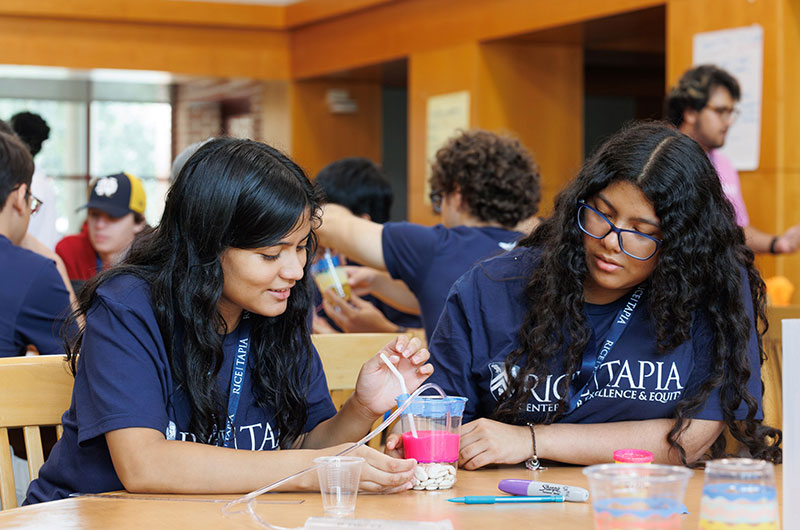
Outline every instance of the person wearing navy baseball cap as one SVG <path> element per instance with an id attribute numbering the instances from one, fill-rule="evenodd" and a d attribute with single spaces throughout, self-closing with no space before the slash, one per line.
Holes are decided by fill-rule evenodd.
<path id="1" fill-rule="evenodd" d="M 97 179 L 92 185 L 88 202 L 78 209 L 86 208 L 88 211 L 87 220 L 80 234 L 64 237 L 56 246 L 56 252 L 62 257 L 71 280 L 86 280 L 119 262 L 127 251 L 136 236 L 147 226 L 145 221 L 146 195 L 140 179 L 127 173 L 118 173 Z"/>

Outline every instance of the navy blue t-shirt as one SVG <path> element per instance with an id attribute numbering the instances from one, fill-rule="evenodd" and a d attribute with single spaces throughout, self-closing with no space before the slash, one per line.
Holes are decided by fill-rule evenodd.
<path id="1" fill-rule="evenodd" d="M 33 252 L 15 245 L 4 236 L 0 235 L 0 319 L 0 357 L 24 355 L 29 344 L 35 346 L 40 354 L 65 354 L 59 333 L 70 310 L 69 294 L 53 261 Z"/>
<path id="2" fill-rule="evenodd" d="M 97 298 L 87 314 L 85 332 L 70 407 L 62 417 L 64 432 L 27 492 L 26 504 L 54 500 L 75 493 L 95 493 L 124 489 L 112 465 L 104 433 L 125 428 L 151 428 L 163 433 L 168 440 L 196 441 L 196 437 L 189 429 L 191 410 L 188 393 L 175 384 L 150 299 L 149 289 L 143 280 L 127 275 L 113 278 L 98 289 Z M 251 370 L 248 366 L 241 386 L 241 398 L 233 427 L 234 436 L 229 446 L 245 450 L 273 450 L 279 447 L 280 434 L 273 424 L 273 412 L 257 407 L 252 392 Z M 307 392 L 308 418 L 303 431 L 307 432 L 336 413 L 330 397 L 320 359 L 315 350 L 310 368 L 311 378 Z M 234 360 L 240 337 L 236 329 L 224 338 L 224 360 L 217 380 L 222 396 L 228 396 Z M 247 362 L 251 366 L 252 350 Z"/>
<path id="3" fill-rule="evenodd" d="M 441 225 L 429 227 L 406 222 L 383 224 L 382 246 L 385 264 L 391 276 L 404 282 L 418 299 L 423 324 L 428 338 L 430 338 L 444 306 L 449 290 L 453 283 L 476 262 L 497 255 L 513 248 L 523 234 L 519 232 L 497 227 L 475 227 L 461 226 L 449 229 Z"/>
<path id="4" fill-rule="evenodd" d="M 429 345 L 434 372 L 428 381 L 439 384 L 447 394 L 468 397 L 463 421 L 491 416 L 497 405 L 497 400 L 508 384 L 504 362 L 507 356 L 519 346 L 518 333 L 529 307 L 523 291 L 538 260 L 538 251 L 530 248 L 519 248 L 499 257 L 480 263 L 458 280 L 451 291 L 444 311 Z M 582 395 L 583 404 L 559 420 L 568 423 L 592 423 L 669 418 L 674 417 L 675 406 L 684 396 L 695 394 L 711 372 L 713 339 L 707 319 L 699 312 L 694 315 L 690 339 L 672 351 L 662 355 L 657 352 L 654 323 L 648 314 L 646 290 L 621 336 L 594 375 L 576 373 L 570 385 L 571 394 L 583 390 L 583 380 L 590 380 Z M 564 376 L 562 360 L 556 360 L 550 367 L 550 375 L 533 386 L 524 417 L 521 421 L 539 423 L 558 410 L 558 384 Z M 629 301 L 629 294 L 606 305 L 585 304 L 586 321 L 592 330 L 592 337 L 584 353 L 584 359 L 592 366 L 614 320 Z M 760 419 L 761 387 L 759 354 L 754 327 L 748 349 L 751 373 L 746 389 L 758 402 Z M 723 420 L 718 389 L 714 389 L 696 419 Z M 753 315 L 748 283 L 743 279 L 742 300 L 749 315 Z M 744 419 L 747 409 L 743 402 L 735 413 L 736 419 Z"/>

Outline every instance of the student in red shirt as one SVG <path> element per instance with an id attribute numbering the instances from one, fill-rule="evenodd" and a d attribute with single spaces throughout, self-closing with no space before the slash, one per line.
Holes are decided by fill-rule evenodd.
<path id="1" fill-rule="evenodd" d="M 92 187 L 89 202 L 80 208 L 88 208 L 88 215 L 80 233 L 63 238 L 56 246 L 56 252 L 63 260 L 67 268 L 70 280 L 88 280 L 100 271 L 105 270 L 119 262 L 127 251 L 134 239 L 146 226 L 144 215 L 146 204 L 146 196 L 141 180 L 126 172 L 99 178 Z"/>

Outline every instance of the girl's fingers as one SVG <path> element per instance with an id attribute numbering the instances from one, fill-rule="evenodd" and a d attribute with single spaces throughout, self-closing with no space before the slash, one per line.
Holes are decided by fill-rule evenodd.
<path id="1" fill-rule="evenodd" d="M 408 350 L 409 340 L 408 336 L 404 335 L 398 335 L 394 343 L 393 349 L 399 353 L 404 354 L 404 352 Z M 391 344 L 387 346 L 391 347 Z"/>
<path id="2" fill-rule="evenodd" d="M 397 487 L 387 488 L 381 484 L 369 481 L 360 481 L 359 488 L 363 493 L 391 494 L 409 490 L 412 486 L 412 482 L 409 481 Z"/>

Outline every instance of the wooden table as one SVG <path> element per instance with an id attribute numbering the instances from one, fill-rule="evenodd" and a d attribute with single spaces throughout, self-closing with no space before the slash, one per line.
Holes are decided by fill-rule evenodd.
<path id="1" fill-rule="evenodd" d="M 506 478 L 537 480 L 588 487 L 581 467 L 554 467 L 542 472 L 531 472 L 519 466 L 473 471 L 458 470 L 458 481 L 453 489 L 440 492 L 425 492 L 411 491 L 389 496 L 360 494 L 358 498 L 355 517 L 369 519 L 451 520 L 455 529 L 492 529 L 541 528 L 563 530 L 585 530 L 593 528 L 591 505 L 587 503 L 569 503 L 502 505 L 463 505 L 446 502 L 447 498 L 456 496 L 502 494 L 496 488 L 499 480 Z M 261 528 L 246 515 L 223 516 L 221 510 L 225 503 L 235 496 L 204 496 L 134 495 L 123 493 L 104 496 L 72 498 L 0 512 L 0 528 L 53 529 L 99 529 L 132 530 L 159 528 L 230 529 Z M 323 516 L 320 494 L 316 493 L 282 493 L 263 496 L 263 500 L 292 502 L 292 504 L 258 503 L 256 512 L 270 523 L 288 527 L 302 527 L 308 516 Z M 698 470 L 691 479 L 685 501 L 690 513 L 684 517 L 683 529 L 697 529 L 703 476 Z M 776 466 L 776 485 L 781 492 L 782 467 Z"/>

